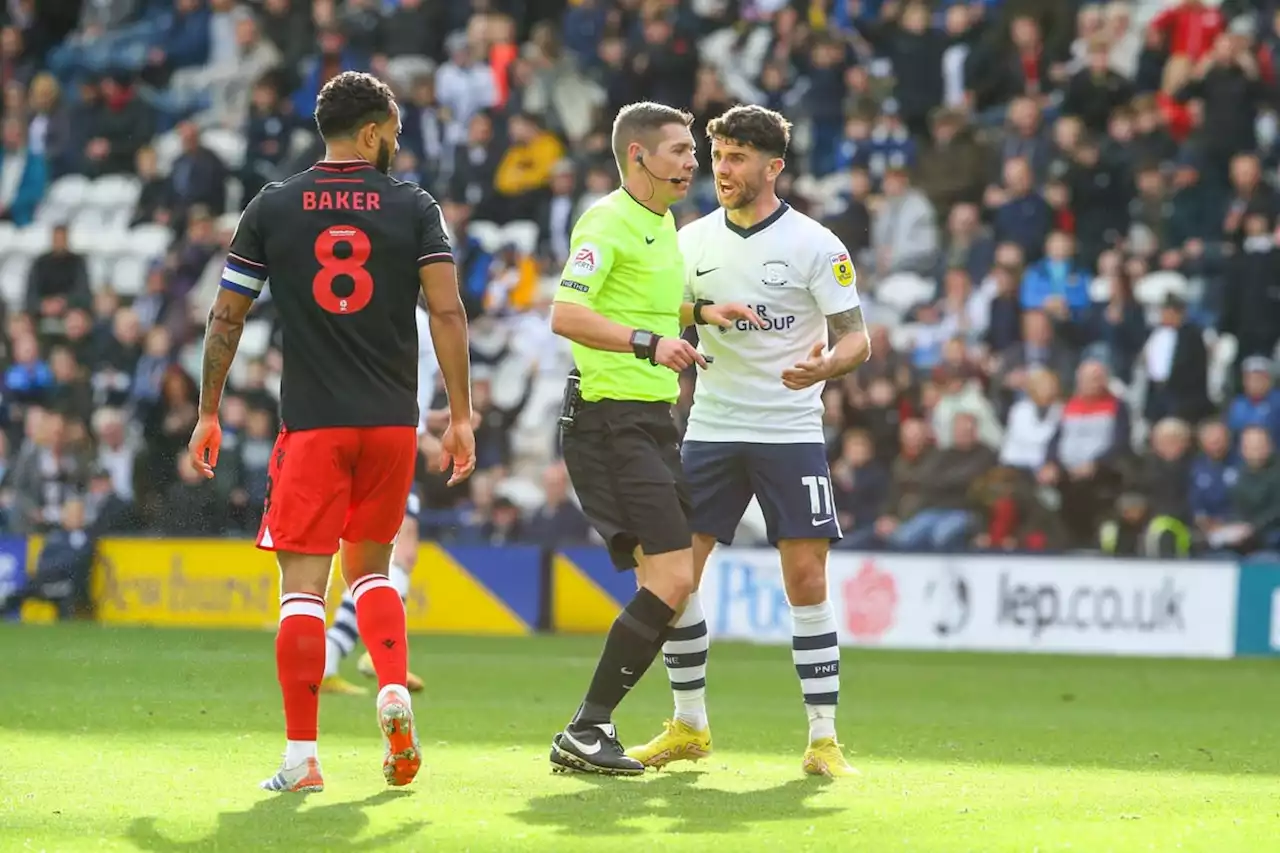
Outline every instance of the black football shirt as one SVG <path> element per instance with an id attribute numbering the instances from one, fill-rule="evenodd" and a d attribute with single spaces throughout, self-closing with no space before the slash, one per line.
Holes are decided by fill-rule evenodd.
<path id="1" fill-rule="evenodd" d="M 292 431 L 329 427 L 416 426 L 419 422 L 416 388 L 418 351 L 415 309 L 420 291 L 419 269 L 427 264 L 454 261 L 438 203 L 421 187 L 386 176 L 366 162 L 323 162 L 284 181 L 267 185 L 245 208 L 230 248 L 221 286 L 255 298 L 268 282 L 279 312 L 282 335 L 281 421 Z"/>

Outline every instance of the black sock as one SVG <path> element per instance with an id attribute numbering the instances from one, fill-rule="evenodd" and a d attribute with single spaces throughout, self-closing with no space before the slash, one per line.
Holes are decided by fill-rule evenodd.
<path id="1" fill-rule="evenodd" d="M 613 711 L 649 668 L 658 655 L 670 629 L 669 624 L 676 612 L 648 589 L 640 588 L 613 624 L 609 632 L 597 667 L 583 703 L 574 719 L 575 723 L 592 724 L 609 722 Z"/>

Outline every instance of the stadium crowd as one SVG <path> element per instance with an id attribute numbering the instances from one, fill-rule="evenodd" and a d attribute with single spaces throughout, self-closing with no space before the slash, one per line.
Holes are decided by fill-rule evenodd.
<path id="1" fill-rule="evenodd" d="M 467 489 L 448 489 L 427 470 L 439 447 L 423 439 L 424 535 L 448 541 L 574 543 L 590 538 L 557 458 L 554 414 L 569 356 L 545 320 L 576 216 L 618 182 L 606 132 L 619 106 L 645 98 L 691 109 L 700 140 L 707 121 L 738 101 L 767 104 L 797 123 L 780 195 L 829 226 L 855 254 L 874 345 L 870 363 L 825 393 L 830 455 L 845 548 L 1100 550 L 1124 555 L 1247 552 L 1280 547 L 1280 393 L 1272 388 L 1280 329 L 1280 193 L 1276 188 L 1280 5 L 1274 2 L 802 0 L 5 0 L 0 5 L 0 292 L 2 296 L 0 464 L 5 529 L 56 534 L 67 546 L 104 533 L 247 536 L 257 526 L 276 421 L 279 355 L 270 298 L 255 309 L 222 412 L 226 441 L 217 479 L 203 483 L 182 452 L 195 420 L 199 337 L 239 208 L 266 182 L 306 168 L 322 151 L 309 120 L 319 85 L 342 69 L 373 70 L 401 94 L 404 131 L 393 174 L 419 182 L 443 202 L 473 330 L 480 471 Z M 678 218 L 684 223 L 716 204 L 705 173 Z"/>

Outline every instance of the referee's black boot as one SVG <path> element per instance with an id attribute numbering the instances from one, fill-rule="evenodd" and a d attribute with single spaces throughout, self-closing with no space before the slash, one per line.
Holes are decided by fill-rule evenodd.
<path id="1" fill-rule="evenodd" d="M 635 776 L 645 774 L 645 765 L 635 759 L 628 757 L 616 736 L 615 728 L 611 723 L 593 724 L 571 723 L 565 730 L 554 737 L 550 757 L 553 772 L 579 772 L 606 775 Z"/>

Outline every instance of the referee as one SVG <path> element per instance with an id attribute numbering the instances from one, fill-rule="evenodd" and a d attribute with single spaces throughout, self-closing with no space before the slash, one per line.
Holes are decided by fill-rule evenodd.
<path id="1" fill-rule="evenodd" d="M 694 364 L 706 368 L 707 360 L 679 334 L 694 322 L 725 326 L 737 319 L 761 322 L 745 305 L 685 302 L 685 271 L 670 206 L 686 196 L 697 165 L 690 113 L 645 101 L 624 107 L 613 123 L 612 146 L 623 186 L 587 209 L 573 229 L 569 259 L 558 289 L 552 317 L 552 331 L 571 340 L 580 385 L 566 393 L 569 422 L 563 437 L 564 459 L 584 512 L 603 537 L 618 570 L 637 570 L 638 591 L 612 625 L 585 699 L 567 729 L 555 736 L 550 758 L 554 769 L 618 775 L 641 775 L 645 765 L 625 755 L 611 723 L 612 712 L 652 664 L 694 585 L 689 518 L 691 503 L 681 470 L 678 432 L 670 411 L 679 394 L 679 372 Z"/>

